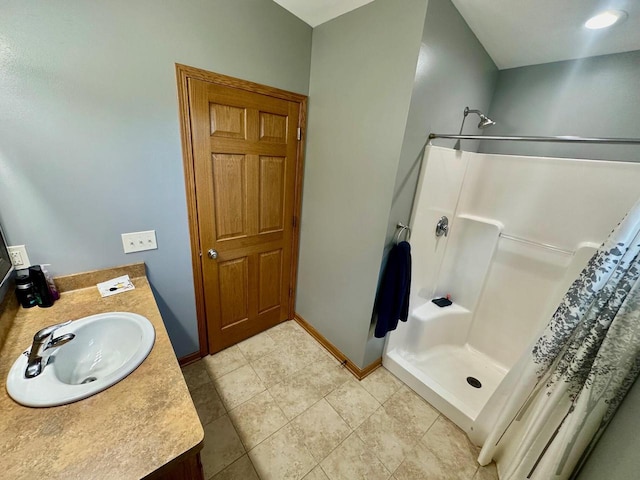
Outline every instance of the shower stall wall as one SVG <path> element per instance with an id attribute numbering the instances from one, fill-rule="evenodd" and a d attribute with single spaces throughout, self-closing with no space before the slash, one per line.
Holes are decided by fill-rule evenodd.
<path id="1" fill-rule="evenodd" d="M 475 444 L 482 444 L 509 388 L 498 388 L 516 380 L 509 373 L 551 316 L 561 298 L 598 247 L 637 199 L 640 180 L 640 163 L 479 154 L 431 146 L 427 148 L 412 217 L 412 245 L 413 267 L 409 320 L 388 336 L 382 363 L 466 432 Z M 436 237 L 435 226 L 442 216 L 449 217 L 449 235 Z M 440 308 L 430 299 L 450 295 L 453 305 Z"/>

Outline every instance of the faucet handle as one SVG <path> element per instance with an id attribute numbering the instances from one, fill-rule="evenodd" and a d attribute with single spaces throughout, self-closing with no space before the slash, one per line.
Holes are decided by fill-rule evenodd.
<path id="1" fill-rule="evenodd" d="M 46 340 L 58 329 L 65 326 L 70 324 L 72 320 L 68 320 L 68 321 L 46 327 L 39 331 L 34 335 L 34 342 L 42 342 Z"/>

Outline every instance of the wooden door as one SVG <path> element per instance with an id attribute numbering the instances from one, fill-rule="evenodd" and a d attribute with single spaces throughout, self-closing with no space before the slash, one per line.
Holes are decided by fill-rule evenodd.
<path id="1" fill-rule="evenodd" d="M 300 103 L 246 90 L 188 78 L 188 92 L 201 263 L 209 352 L 214 353 L 268 328 L 288 318 L 292 299 L 295 209 Z"/>

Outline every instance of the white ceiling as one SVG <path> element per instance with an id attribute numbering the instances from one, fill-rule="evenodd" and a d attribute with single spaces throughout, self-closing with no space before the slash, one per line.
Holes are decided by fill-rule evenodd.
<path id="1" fill-rule="evenodd" d="M 640 50 L 640 0 L 452 0 L 458 10 L 496 64 L 501 69 L 636 50 Z M 368 3 L 374 0 L 273 0 L 313 27 L 314 27 Z M 607 9 L 625 10 L 629 16 L 624 22 L 608 29 L 590 30 L 584 28 L 584 22 L 594 14 Z"/>
<path id="2" fill-rule="evenodd" d="M 494 0 L 482 2 L 475 0 L 451 0 L 500 69 L 629 51 L 640 50 L 640 0 Z M 595 14 L 608 9 L 625 10 L 629 17 L 623 22 L 608 29 L 592 30 L 584 28 L 584 22 Z"/>
<path id="3" fill-rule="evenodd" d="M 330 20 L 371 2 L 374 0 L 273 0 L 277 3 L 311 26 L 315 27 Z"/>

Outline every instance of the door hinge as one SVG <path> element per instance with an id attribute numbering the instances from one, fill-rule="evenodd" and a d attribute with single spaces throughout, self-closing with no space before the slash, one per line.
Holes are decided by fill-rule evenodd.
<path id="1" fill-rule="evenodd" d="M 200 251 L 199 254 L 200 257 L 202 257 L 202 251 Z"/>
<path id="2" fill-rule="evenodd" d="M 292 297 L 293 293 L 293 289 L 291 286 L 289 289 L 289 297 Z"/>
<path id="3" fill-rule="evenodd" d="M 301 140 L 302 136 L 302 131 L 301 127 L 298 127 L 297 130 L 297 140 Z"/>
<path id="4" fill-rule="evenodd" d="M 292 220 L 292 225 L 295 229 L 297 226 L 297 217 L 294 216 Z"/>

